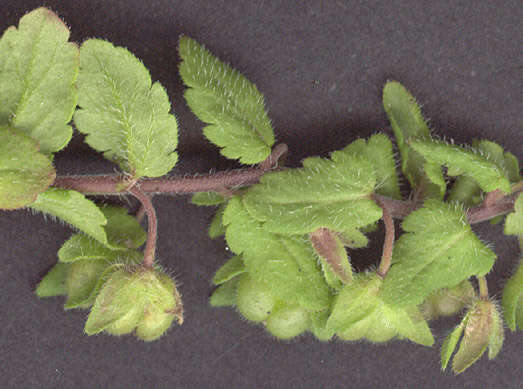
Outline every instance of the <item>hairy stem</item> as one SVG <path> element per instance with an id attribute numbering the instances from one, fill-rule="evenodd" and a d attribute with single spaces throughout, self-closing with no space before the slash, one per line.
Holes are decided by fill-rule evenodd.
<path id="1" fill-rule="evenodd" d="M 149 196 L 141 191 L 141 188 L 133 187 L 127 190 L 138 199 L 141 203 L 147 217 L 148 231 L 147 240 L 144 252 L 143 266 L 148 268 L 152 268 L 154 263 L 156 246 L 157 234 L 157 218 L 155 210 L 151 200 Z"/>
<path id="2" fill-rule="evenodd" d="M 487 282 L 485 277 L 477 277 L 478 282 L 480 299 L 486 301 L 487 301 L 489 297 L 488 294 L 488 289 Z"/>
<path id="3" fill-rule="evenodd" d="M 376 199 L 376 201 L 383 211 L 383 217 L 385 228 L 385 237 L 383 247 L 382 257 L 380 263 L 377 273 L 381 278 L 385 277 L 390 268 L 393 250 L 395 235 L 395 231 L 394 222 L 390 211 L 380 200 Z"/>

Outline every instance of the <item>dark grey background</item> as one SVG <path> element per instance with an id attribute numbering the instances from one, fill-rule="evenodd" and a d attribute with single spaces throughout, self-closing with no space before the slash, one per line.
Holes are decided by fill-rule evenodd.
<path id="1" fill-rule="evenodd" d="M 473 137 L 484 137 L 498 142 L 522 159 L 522 121 L 523 7 L 520 0 L 474 1 L 160 1 L 57 1 L 1 0 L 0 30 L 16 23 L 25 12 L 44 4 L 56 11 L 72 29 L 72 39 L 79 42 L 90 37 L 100 37 L 127 47 L 149 67 L 153 78 L 165 85 L 180 123 L 180 161 L 173 173 L 188 174 L 232 167 L 200 134 L 201 125 L 189 111 L 182 98 L 183 87 L 178 74 L 177 40 L 182 33 L 195 38 L 255 82 L 264 95 L 279 141 L 290 145 L 289 165 L 295 166 L 305 157 L 341 148 L 351 141 L 382 130 L 392 134 L 381 105 L 381 88 L 389 77 L 401 81 L 419 100 L 434 132 L 460 142 L 470 142 Z M 98 388 L 518 388 L 522 381 L 523 336 L 506 331 L 506 342 L 498 358 L 489 362 L 485 356 L 460 377 L 439 371 L 439 345 L 458 318 L 436 321 L 431 325 L 438 340 L 434 349 L 398 341 L 379 346 L 364 343 L 318 342 L 308 335 L 289 342 L 276 342 L 260 328 L 249 324 L 230 309 L 212 309 L 207 303 L 213 273 L 227 258 L 224 241 L 207 239 L 205 229 L 213 210 L 191 206 L 185 198 L 159 197 L 154 200 L 159 214 L 159 257 L 163 265 L 173 271 L 181 285 L 187 318 L 184 326 L 172 329 L 161 341 L 146 344 L 131 337 L 85 336 L 82 332 L 86 311 L 64 312 L 61 298 L 37 300 L 33 287 L 56 260 L 56 251 L 72 232 L 67 227 L 26 211 L 0 213 L 0 308 L 0 376 L 6 388 Z M 502 227 L 486 225 L 476 229 L 483 240 L 492 243 L 499 255 L 497 267 L 488 278 L 493 297 L 500 299 L 501 287 L 517 260 L 516 240 L 501 236 Z M 114 167 L 84 145 L 78 135 L 56 159 L 58 174 L 115 172 Z M 374 234 L 372 248 L 354 253 L 357 261 L 377 262 L 382 235 Z"/>

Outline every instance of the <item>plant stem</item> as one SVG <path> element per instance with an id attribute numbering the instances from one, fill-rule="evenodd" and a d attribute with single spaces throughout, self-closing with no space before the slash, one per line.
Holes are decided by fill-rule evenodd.
<path id="1" fill-rule="evenodd" d="M 154 263 L 157 235 L 157 218 L 155 210 L 151 200 L 149 196 L 141 191 L 141 188 L 133 187 L 129 189 L 128 188 L 128 192 L 135 196 L 141 203 L 145 212 L 147 216 L 148 231 L 147 240 L 144 252 L 143 266 L 147 268 L 152 268 Z"/>
<path id="2" fill-rule="evenodd" d="M 389 210 L 380 200 L 376 199 L 376 201 L 383 211 L 383 217 L 385 228 L 385 237 L 383 247 L 382 257 L 380 263 L 377 273 L 381 278 L 384 278 L 389 270 L 390 269 L 395 237 L 395 231 L 394 222 L 391 214 Z"/>
<path id="3" fill-rule="evenodd" d="M 488 289 L 487 282 L 485 277 L 477 277 L 479 288 L 480 299 L 486 301 L 487 301 L 489 297 L 488 294 Z"/>

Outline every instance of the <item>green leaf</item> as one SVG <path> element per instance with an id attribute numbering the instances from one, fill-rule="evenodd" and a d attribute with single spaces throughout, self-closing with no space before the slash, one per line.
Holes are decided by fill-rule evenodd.
<path id="1" fill-rule="evenodd" d="M 505 222 L 504 233 L 508 235 L 518 235 L 523 236 L 523 191 L 518 196 L 514 204 L 514 212 L 510 213 L 506 218 Z"/>
<path id="2" fill-rule="evenodd" d="M 521 330 L 523 330 L 523 260 L 520 262 L 516 271 L 510 278 L 505 285 L 503 292 L 502 304 L 505 321 L 511 330 L 515 331 L 517 326 Z"/>
<path id="3" fill-rule="evenodd" d="M 80 193 L 72 190 L 67 190 L 55 188 L 51 188 L 46 191 L 39 194 L 35 202 L 28 206 L 32 209 L 46 213 L 59 218 L 94 238 L 103 244 L 107 244 L 107 237 L 104 228 L 107 222 L 106 218 L 102 212 L 95 204 Z"/>
<path id="4" fill-rule="evenodd" d="M 271 233 L 261 228 L 261 225 L 248 214 L 239 197 L 235 197 L 229 201 L 224 213 L 223 221 L 226 226 L 226 240 L 231 250 L 238 255 L 242 254 L 247 272 L 257 281 L 266 284 L 274 295 L 289 304 L 293 305 L 298 304 L 307 310 L 318 311 L 325 309 L 330 303 L 329 289 L 325 283 L 313 251 L 307 239 L 303 236 L 285 236 Z"/>
<path id="5" fill-rule="evenodd" d="M 68 264 L 60 263 L 56 263 L 42 279 L 39 283 L 36 289 L 36 293 L 39 298 L 50 297 L 62 295 L 66 295 L 67 291 L 65 283 L 69 266 Z"/>
<path id="6" fill-rule="evenodd" d="M 336 297 L 333 306 L 331 314 L 327 322 L 327 328 L 335 332 L 343 332 L 372 313 L 376 309 L 380 302 L 378 295 L 381 285 L 381 280 L 374 272 L 357 276 L 351 284 L 346 284 L 340 291 Z"/>
<path id="7" fill-rule="evenodd" d="M 375 171 L 377 186 L 376 193 L 398 199 L 401 199 L 401 195 L 395 166 L 396 164 L 393 154 L 393 148 L 392 143 L 388 137 L 384 134 L 375 134 L 369 138 L 367 142 L 363 139 L 358 139 L 347 146 L 341 151 L 370 160 Z"/>
<path id="8" fill-rule="evenodd" d="M 453 287 L 473 275 L 482 276 L 489 272 L 493 265 L 496 256 L 472 231 L 468 223 L 463 209 L 460 205 L 443 203 L 437 200 L 427 200 L 423 207 L 411 213 L 402 223 L 402 227 L 405 232 L 395 243 L 392 260 L 393 264 L 384 281 L 383 290 L 383 296 L 385 301 L 392 306 L 401 306 L 416 305 L 422 303 L 431 292 L 444 287 Z"/>
<path id="9" fill-rule="evenodd" d="M 341 151 L 331 154 L 332 160 L 315 157 L 304 159 L 303 168 L 267 173 L 261 178 L 260 183 L 251 187 L 247 192 L 244 198 L 246 208 L 253 217 L 263 223 L 263 227 L 272 232 L 287 234 L 302 234 L 311 232 L 322 227 L 341 232 L 365 226 L 381 218 L 382 210 L 371 198 L 376 182 L 374 170 L 370 162 Z"/>
<path id="10" fill-rule="evenodd" d="M 55 178 L 56 174 L 52 164 L 49 158 L 38 151 L 38 147 L 35 141 L 22 133 L 18 133 L 12 128 L 0 126 L 0 209 L 14 209 L 23 207 L 33 202 L 36 198 L 38 194 L 44 191 L 51 185 Z"/>
<path id="11" fill-rule="evenodd" d="M 78 47 L 69 41 L 69 29 L 57 15 L 45 8 L 38 8 L 20 19 L 19 28 L 11 27 L 5 31 L 0 41 L 0 125 L 11 125 L 24 132 L 38 142 L 42 153 L 47 154 L 55 152 L 66 146 L 72 135 L 72 128 L 67 124 L 71 119 L 77 100 L 77 92 L 74 84 L 78 73 Z"/>
<path id="12" fill-rule="evenodd" d="M 461 337 L 464 328 L 466 324 L 465 319 L 460 325 L 456 326 L 454 330 L 448 335 L 442 345 L 441 352 L 441 360 L 442 370 L 445 370 L 451 357 L 451 356 L 455 349 Z"/>
<path id="13" fill-rule="evenodd" d="M 65 309 L 82 308 L 86 308 L 91 305 L 94 300 L 94 297 L 91 301 L 90 297 L 98 281 L 102 274 L 111 264 L 105 259 L 83 259 L 70 264 L 66 282 L 68 298 L 64 306 Z"/>
<path id="14" fill-rule="evenodd" d="M 442 199 L 445 193 L 446 187 L 442 172 L 437 166 L 431 166 L 431 164 L 425 164 L 422 156 L 420 155 L 409 146 L 409 142 L 414 139 L 430 138 L 430 131 L 422 115 L 421 110 L 413 96 L 399 83 L 395 81 L 390 81 L 386 83 L 383 92 L 383 104 L 394 132 L 402 160 L 402 170 L 414 190 L 421 190 L 423 194 L 433 197 Z M 424 170 L 419 167 L 423 166 Z"/>
<path id="15" fill-rule="evenodd" d="M 121 262 L 126 258 L 132 258 L 138 260 L 143 259 L 143 254 L 139 251 L 127 249 L 125 250 L 114 250 L 84 234 L 79 233 L 73 235 L 70 239 L 65 242 L 58 252 L 58 255 L 60 262 L 67 263 L 75 262 L 81 260 L 88 259 L 92 260 L 105 259 L 115 262 Z"/>
<path id="16" fill-rule="evenodd" d="M 224 227 L 222 219 L 226 204 L 222 204 L 217 210 L 210 223 L 208 230 L 208 234 L 211 239 L 214 239 L 225 234 L 225 227 Z"/>
<path id="17" fill-rule="evenodd" d="M 211 306 L 215 307 L 236 306 L 237 294 L 236 290 L 239 278 L 240 277 L 236 277 L 218 286 L 212 294 L 209 301 Z"/>
<path id="18" fill-rule="evenodd" d="M 462 147 L 442 141 L 434 140 L 412 140 L 409 143 L 412 148 L 422 155 L 430 163 L 435 165 L 448 167 L 448 174 L 452 176 L 457 175 L 465 175 L 475 180 L 483 191 L 489 192 L 500 189 L 508 194 L 511 190 L 509 181 L 507 177 L 507 173 L 494 162 L 490 160 L 489 155 L 478 150 L 470 149 L 468 150 Z"/>
<path id="19" fill-rule="evenodd" d="M 175 117 L 169 113 L 171 107 L 165 90 L 158 81 L 152 84 L 150 74 L 143 64 L 126 49 L 101 40 L 91 39 L 84 42 L 80 50 L 80 71 L 78 79 L 79 103 L 80 109 L 75 112 L 74 120 L 79 131 L 87 134 L 86 141 L 94 149 L 104 153 L 105 157 L 119 164 L 122 169 L 136 178 L 145 176 L 156 177 L 166 175 L 176 164 L 178 156 L 174 150 L 177 145 L 177 125 Z"/>
<path id="20" fill-rule="evenodd" d="M 212 281 L 214 285 L 220 285 L 241 274 L 245 271 L 245 267 L 242 258 L 238 256 L 234 256 L 227 261 L 216 273 Z"/>
<path id="21" fill-rule="evenodd" d="M 201 192 L 193 194 L 191 199 L 191 203 L 200 206 L 210 206 L 219 205 L 226 202 L 226 198 L 222 195 L 215 192 L 209 191 L 211 192 Z"/>
<path id="22" fill-rule="evenodd" d="M 346 247 L 353 248 L 362 248 L 368 246 L 368 239 L 365 234 L 360 231 L 356 229 L 351 229 L 341 232 L 336 232 L 341 241 Z"/>
<path id="23" fill-rule="evenodd" d="M 181 37 L 179 44 L 179 52 L 182 59 L 180 66 L 180 74 L 184 82 L 189 88 L 184 95 L 188 105 L 198 118 L 209 125 L 204 128 L 204 134 L 211 142 L 220 147 L 222 155 L 231 159 L 239 159 L 242 164 L 255 164 L 265 160 L 269 155 L 274 141 L 274 135 L 270 121 L 265 111 L 263 96 L 254 85 L 243 76 L 228 65 L 223 63 L 200 44 L 188 37 Z"/>
<path id="24" fill-rule="evenodd" d="M 393 328 L 397 331 L 399 335 L 419 344 L 426 346 L 432 346 L 434 342 L 434 338 L 428 325 L 417 307 L 410 307 L 406 309 L 403 309 L 395 307 L 390 307 L 385 304 L 384 303 L 382 309 L 386 320 L 391 323 Z"/>
<path id="25" fill-rule="evenodd" d="M 113 249 L 119 249 L 138 248 L 145 243 L 147 236 L 146 232 L 134 216 L 128 214 L 128 210 L 124 207 L 110 206 L 107 205 L 100 208 L 107 220 L 107 223 L 105 229 L 107 236 L 107 246 Z"/>

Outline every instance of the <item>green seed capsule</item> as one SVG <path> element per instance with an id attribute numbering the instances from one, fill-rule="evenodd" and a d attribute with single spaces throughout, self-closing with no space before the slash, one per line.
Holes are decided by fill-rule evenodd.
<path id="1" fill-rule="evenodd" d="M 310 326 L 311 322 L 307 311 L 300 307 L 282 307 L 270 314 L 266 322 L 266 329 L 274 336 L 281 339 L 289 339 L 299 335 L 307 330 Z"/>
<path id="2" fill-rule="evenodd" d="M 268 318 L 275 305 L 275 299 L 265 285 L 252 279 L 248 274 L 243 274 L 238 282 L 237 291 L 237 307 L 242 316 L 251 321 L 260 322 Z"/>

